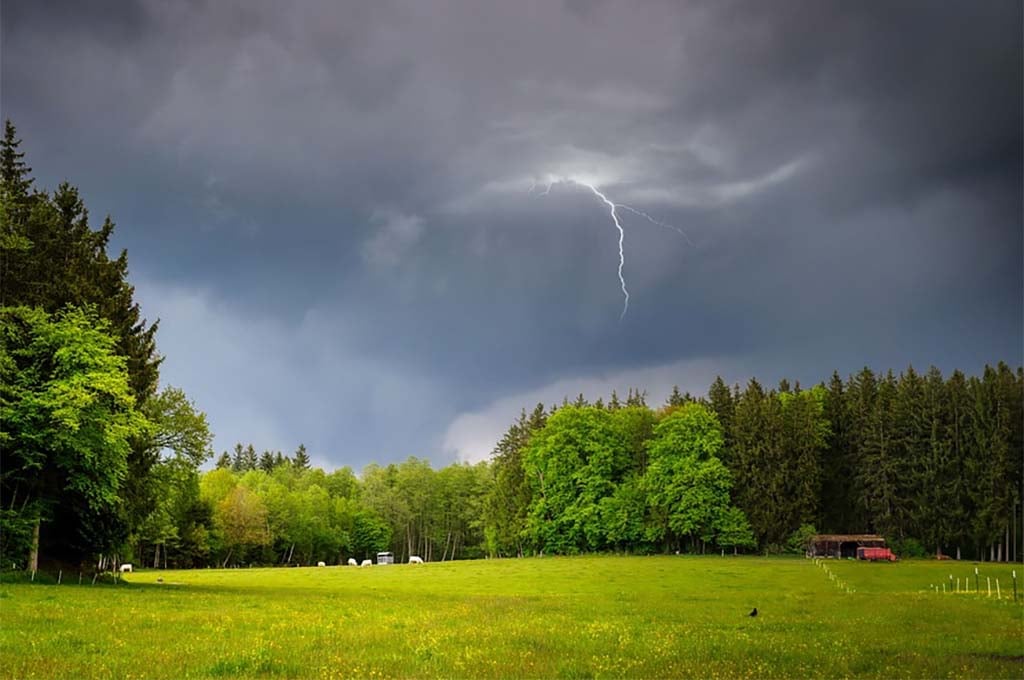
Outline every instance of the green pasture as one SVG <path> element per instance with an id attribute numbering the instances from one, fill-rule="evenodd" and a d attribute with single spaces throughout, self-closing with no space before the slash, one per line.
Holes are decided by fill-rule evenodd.
<path id="1" fill-rule="evenodd" d="M 920 561 L 888 564 L 782 559 L 659 556 L 551 558 L 384 566 L 135 572 L 116 585 L 77 585 L 77 574 L 63 584 L 0 583 L 0 675 L 13 678 L 388 677 L 699 677 L 703 678 L 908 677 L 1021 678 L 1024 674 L 1024 607 L 1012 603 L 1011 566 L 980 564 L 982 593 L 937 594 L 929 587 L 958 576 L 973 583 L 973 563 Z M 993 578 L 993 596 L 988 598 L 984 578 Z M 996 600 L 994 578 L 999 578 L 1003 599 Z"/>

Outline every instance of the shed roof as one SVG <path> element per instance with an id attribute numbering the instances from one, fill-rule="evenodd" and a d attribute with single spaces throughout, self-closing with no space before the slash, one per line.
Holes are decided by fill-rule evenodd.
<path id="1" fill-rule="evenodd" d="M 884 537 L 879 535 L 867 534 L 853 534 L 849 535 L 835 534 L 824 534 L 820 535 L 816 535 L 811 538 L 811 542 L 866 542 L 885 541 Z"/>

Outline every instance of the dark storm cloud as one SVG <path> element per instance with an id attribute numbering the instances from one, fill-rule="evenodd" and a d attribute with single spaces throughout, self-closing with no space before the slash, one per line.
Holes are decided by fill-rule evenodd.
<path id="1" fill-rule="evenodd" d="M 415 454 L 476 456 L 497 427 L 529 399 L 641 381 L 657 392 L 676 382 L 698 385 L 717 370 L 734 379 L 793 375 L 806 381 L 869 363 L 883 367 L 933 363 L 972 370 L 993 359 L 1021 360 L 1021 9 L 1018 3 L 610 3 L 381 3 L 153 2 L 130 3 L 4 3 L 2 112 L 19 124 L 39 180 L 51 187 L 65 176 L 82 187 L 94 212 L 114 214 L 148 314 L 163 316 L 164 379 L 182 384 L 209 411 L 222 448 L 239 438 L 287 448 L 303 439 L 324 463 L 361 463 Z M 577 183 L 556 183 L 544 197 L 530 185 L 561 179 L 587 181 L 686 232 L 686 237 L 626 213 L 626 279 L 633 297 L 627 318 L 618 322 L 617 235 L 600 201 Z"/>

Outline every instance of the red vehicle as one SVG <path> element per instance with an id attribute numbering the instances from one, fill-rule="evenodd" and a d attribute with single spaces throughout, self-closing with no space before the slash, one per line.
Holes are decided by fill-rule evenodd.
<path id="1" fill-rule="evenodd" d="M 890 548 L 866 547 L 859 547 L 857 550 L 857 559 L 871 561 L 897 561 L 897 556 L 891 552 Z"/>

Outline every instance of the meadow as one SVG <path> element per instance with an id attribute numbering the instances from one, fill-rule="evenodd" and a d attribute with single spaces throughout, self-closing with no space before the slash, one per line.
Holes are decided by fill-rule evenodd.
<path id="1" fill-rule="evenodd" d="M 974 563 L 921 561 L 880 564 L 743 557 L 598 557 L 478 561 L 360 568 L 345 567 L 135 572 L 116 584 L 0 583 L 0 674 L 14 678 L 389 677 L 700 677 L 704 678 L 825 677 L 917 677 L 1018 678 L 1024 675 L 1024 606 L 1013 603 L 1009 565 L 980 564 L 982 593 L 938 594 L 930 587 L 956 577 L 973 582 Z M 985 577 L 993 578 L 993 597 L 987 597 Z M 994 579 L 999 578 L 1003 599 L 996 600 Z"/>

